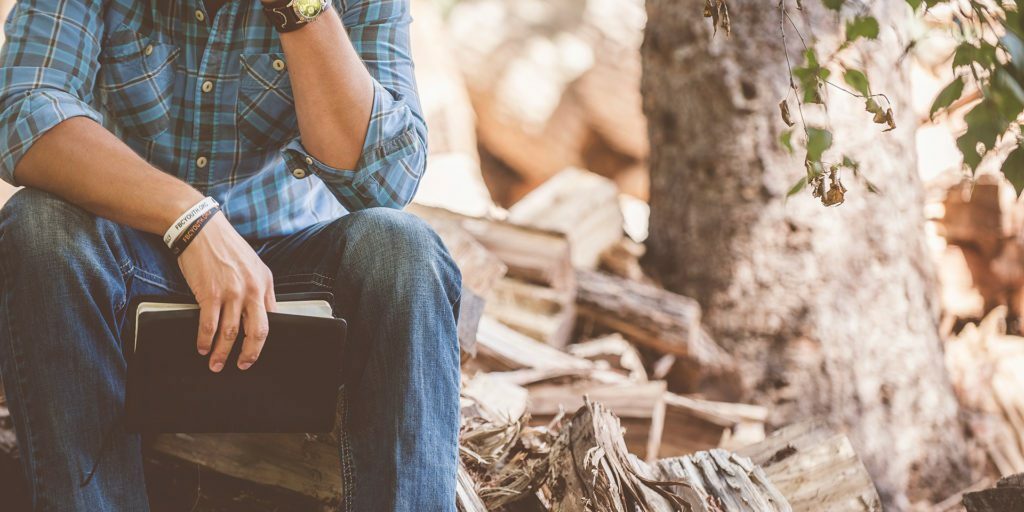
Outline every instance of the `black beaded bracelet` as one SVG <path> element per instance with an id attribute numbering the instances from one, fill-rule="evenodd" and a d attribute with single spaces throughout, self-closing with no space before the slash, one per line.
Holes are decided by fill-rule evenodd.
<path id="1" fill-rule="evenodd" d="M 218 207 L 213 207 L 205 212 L 194 220 L 174 241 L 170 247 L 175 256 L 179 256 L 196 237 L 203 228 L 214 215 L 222 210 Z"/>

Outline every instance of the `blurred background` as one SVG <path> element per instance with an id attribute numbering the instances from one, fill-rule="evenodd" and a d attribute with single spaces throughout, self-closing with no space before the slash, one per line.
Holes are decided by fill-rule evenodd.
<path id="1" fill-rule="evenodd" d="M 800 479 L 767 456 L 759 460 L 797 510 L 961 510 L 963 494 L 994 486 L 997 479 L 1024 471 L 1024 338 L 1019 337 L 1024 304 L 1024 210 L 1013 188 L 991 162 L 966 175 L 955 139 L 965 128 L 963 111 L 981 96 L 970 88 L 940 116 L 931 116 L 934 98 L 953 77 L 955 4 L 916 14 L 902 1 L 848 2 L 882 22 L 878 36 L 851 48 L 842 43 L 843 16 L 813 4 L 781 14 L 775 2 L 732 1 L 730 35 L 702 16 L 704 2 L 683 0 L 412 0 L 414 61 L 431 140 L 428 170 L 411 210 L 433 222 L 459 258 L 478 309 L 462 332 L 466 399 L 497 402 L 509 415 L 529 413 L 535 426 L 582 405 L 582 395 L 601 396 L 625 424 L 628 450 L 648 463 L 720 446 L 737 450 L 764 442 L 771 432 L 814 420 L 844 439 L 829 452 L 852 454 L 856 469 L 819 461 Z M 823 66 L 860 67 L 895 110 L 895 129 L 886 133 L 863 114 L 863 104 L 837 88 L 827 88 L 823 108 L 809 106 L 799 116 L 828 125 L 835 135 L 831 158 L 854 157 L 859 171 L 844 177 L 845 203 L 828 209 L 808 191 L 788 192 L 805 173 L 802 159 L 778 141 L 787 129 L 778 104 L 790 95 L 788 67 L 803 63 L 803 43 L 831 57 Z M 161 450 L 223 474 L 324 498 L 319 493 L 199 455 L 181 440 L 164 443 Z M 471 484 L 480 494 L 494 484 L 494 462 L 466 462 Z M 866 487 L 847 486 L 833 502 L 808 490 L 808 475 L 819 475 L 818 490 L 867 475 Z M 465 433 L 479 427 L 480 410 L 464 408 Z M 539 483 L 531 489 L 549 507 L 553 499 Z M 492 497 L 484 500 L 492 511 L 508 504 Z M 14 192 L 0 183 L 0 202 Z"/>

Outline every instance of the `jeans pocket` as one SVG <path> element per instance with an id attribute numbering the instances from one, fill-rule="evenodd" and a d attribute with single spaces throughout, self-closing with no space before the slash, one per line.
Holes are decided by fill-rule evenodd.
<path id="1" fill-rule="evenodd" d="M 100 59 L 100 67 L 98 79 L 101 100 L 114 117 L 115 123 L 131 134 L 147 140 L 152 140 L 167 130 L 170 125 L 170 107 L 175 79 L 174 62 L 180 52 L 180 48 L 164 42 L 152 41 L 130 29 L 119 29 L 110 35 Z"/>
<path id="2" fill-rule="evenodd" d="M 281 147 L 298 134 L 298 129 L 294 98 L 283 55 L 279 53 L 267 53 L 265 54 L 242 54 L 241 59 L 241 68 L 236 106 L 236 124 L 239 137 L 248 144 L 258 148 Z"/>

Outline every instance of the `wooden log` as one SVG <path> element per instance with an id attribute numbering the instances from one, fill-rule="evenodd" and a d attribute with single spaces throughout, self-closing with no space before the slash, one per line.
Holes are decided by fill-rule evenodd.
<path id="1" fill-rule="evenodd" d="M 510 207 L 508 220 L 514 223 L 562 233 L 569 239 L 573 264 L 579 268 L 594 269 L 603 253 L 623 238 L 623 216 L 618 203 L 619 188 L 610 180 L 585 170 L 570 167 L 560 172 Z"/>
<path id="2" fill-rule="evenodd" d="M 776 431 L 763 442 L 738 450 L 737 453 L 748 457 L 756 464 L 763 467 L 767 476 L 789 502 L 794 512 L 816 512 L 824 510 L 840 512 L 873 512 L 882 510 L 881 503 L 876 489 L 866 469 L 846 436 L 833 431 L 822 423 L 809 422 L 793 425 Z"/>
<path id="3" fill-rule="evenodd" d="M 963 495 L 963 505 L 967 512 L 1000 512 L 1024 510 L 1024 474 L 1014 474 L 999 479 L 994 488 L 968 492 Z"/>
<path id="4" fill-rule="evenodd" d="M 684 392 L 697 392 L 706 380 L 713 377 L 735 380 L 735 362 L 731 356 L 717 345 L 700 327 L 701 310 L 696 301 L 653 286 L 598 272 L 577 271 L 577 314 L 581 322 L 595 325 L 619 332 L 632 342 L 659 352 L 676 355 L 678 365 L 684 368 L 689 381 L 681 382 L 677 390 Z"/>
<path id="5" fill-rule="evenodd" d="M 568 384 L 548 383 L 528 386 L 529 400 L 528 410 L 536 423 L 543 424 L 561 412 L 575 410 L 584 405 L 584 396 L 601 405 L 619 418 L 625 429 L 623 438 L 630 452 L 642 456 L 644 460 L 652 462 L 658 458 L 665 424 L 665 383 L 660 381 L 638 383 L 624 382 L 613 384 L 583 381 Z"/>
<path id="6" fill-rule="evenodd" d="M 689 507 L 694 510 L 721 510 L 733 512 L 792 512 L 792 507 L 767 476 L 764 470 L 746 457 L 720 449 L 714 449 L 685 456 L 665 459 L 657 461 L 656 472 L 663 481 L 684 481 L 686 486 L 679 486 L 675 489 L 681 493 L 686 492 Z"/>
<path id="7" fill-rule="evenodd" d="M 605 511 L 612 512 L 646 512 L 682 510 L 683 498 L 677 493 L 661 489 L 647 478 L 642 463 L 629 455 L 622 437 L 622 428 L 618 419 L 600 404 L 587 400 L 563 428 L 550 453 L 550 476 L 543 490 L 552 510 L 567 512 Z"/>
<path id="8" fill-rule="evenodd" d="M 571 371 L 577 370 L 588 372 L 595 370 L 594 364 L 587 360 L 575 357 L 520 333 L 494 319 L 484 316 L 481 321 L 478 336 L 478 346 L 477 357 L 465 366 L 466 370 L 495 371 L 502 371 L 528 369 L 538 370 Z"/>
<path id="9" fill-rule="evenodd" d="M 343 488 L 338 460 L 337 447 L 311 438 L 303 434 L 172 434 L 156 436 L 153 447 L 157 451 L 213 470 L 219 473 L 263 485 L 286 489 L 308 496 L 326 503 L 337 503 Z"/>
<path id="10" fill-rule="evenodd" d="M 575 310 L 575 297 L 566 291 L 557 289 L 512 278 L 504 278 L 497 282 L 487 297 L 485 313 L 521 333 L 558 348 L 564 348 L 570 339 L 576 319 Z"/>
<path id="11" fill-rule="evenodd" d="M 659 452 L 661 457 L 671 457 L 685 455 L 722 446 L 735 449 L 743 445 L 764 441 L 764 424 L 767 419 L 768 410 L 762 406 L 710 401 L 671 393 L 667 393 L 664 398 L 666 409 L 665 427 Z"/>

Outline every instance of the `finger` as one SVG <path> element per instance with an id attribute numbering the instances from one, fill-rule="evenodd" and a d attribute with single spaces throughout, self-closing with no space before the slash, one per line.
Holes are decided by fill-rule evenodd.
<path id="1" fill-rule="evenodd" d="M 247 304 L 244 316 L 244 328 L 245 336 L 237 364 L 241 370 L 247 370 L 258 359 L 269 333 L 269 324 L 266 311 L 262 302 L 258 301 L 252 301 Z"/>
<path id="2" fill-rule="evenodd" d="M 221 306 L 219 302 L 210 300 L 200 305 L 199 320 L 199 326 L 197 336 L 197 350 L 201 355 L 206 356 L 210 352 L 217 329 L 220 313 Z"/>
<path id="3" fill-rule="evenodd" d="M 239 332 L 239 328 L 241 312 L 241 302 L 238 300 L 233 300 L 223 303 L 220 319 L 220 324 L 209 364 L 210 369 L 214 372 L 220 372 L 223 368 L 226 360 L 234 344 Z"/>
<path id="4" fill-rule="evenodd" d="M 268 283 L 272 283 L 268 288 L 264 299 L 266 311 L 271 312 L 276 312 L 277 310 L 276 294 L 272 285 L 273 281 L 272 276 Z"/>

